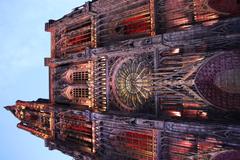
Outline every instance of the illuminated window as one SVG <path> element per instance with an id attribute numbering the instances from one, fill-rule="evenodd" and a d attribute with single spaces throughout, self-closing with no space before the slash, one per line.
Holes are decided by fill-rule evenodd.
<path id="1" fill-rule="evenodd" d="M 75 88 L 73 89 L 71 94 L 72 94 L 74 98 L 88 98 L 89 94 L 89 92 L 88 88 Z"/>
<path id="2" fill-rule="evenodd" d="M 84 84 L 88 81 L 88 72 L 73 72 L 72 77 L 72 81 L 77 83 Z"/>

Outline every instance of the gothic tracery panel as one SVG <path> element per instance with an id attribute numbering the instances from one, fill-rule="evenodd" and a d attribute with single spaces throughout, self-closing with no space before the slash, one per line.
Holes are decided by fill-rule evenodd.
<path id="1" fill-rule="evenodd" d="M 197 74 L 195 82 L 198 90 L 202 96 L 203 97 L 210 103 L 214 106 L 219 108 L 223 110 L 230 110 L 232 109 L 239 110 L 240 106 L 240 69 L 239 71 L 240 65 L 240 56 L 238 52 L 234 52 L 230 53 L 226 53 L 219 55 L 215 56 L 207 61 L 200 69 Z"/>

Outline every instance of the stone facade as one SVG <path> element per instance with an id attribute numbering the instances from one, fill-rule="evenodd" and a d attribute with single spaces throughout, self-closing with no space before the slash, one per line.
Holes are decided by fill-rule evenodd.
<path id="1" fill-rule="evenodd" d="M 240 128 L 238 115 L 240 111 L 240 23 L 239 11 L 240 5 L 238 0 L 226 1 L 200 0 L 95 0 L 77 8 L 70 13 L 58 20 L 51 20 L 45 25 L 46 31 L 51 32 L 51 58 L 45 58 L 45 65 L 49 67 L 50 95 L 49 100 L 40 99 L 32 102 L 17 101 L 16 105 L 6 107 L 21 121 L 17 126 L 45 140 L 45 144 L 50 150 L 56 149 L 77 159 L 130 160 L 186 160 L 214 160 L 240 157 Z"/>

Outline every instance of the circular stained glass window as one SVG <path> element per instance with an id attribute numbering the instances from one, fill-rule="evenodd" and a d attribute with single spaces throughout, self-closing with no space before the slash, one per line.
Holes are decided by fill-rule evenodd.
<path id="1" fill-rule="evenodd" d="M 151 94 L 151 70 L 149 65 L 146 61 L 142 60 L 134 59 L 132 56 L 131 58 L 127 58 L 121 61 L 115 69 L 113 76 L 113 83 L 112 81 L 113 87 L 113 92 L 117 101 L 120 105 L 120 106 L 129 111 L 132 111 L 137 109 L 143 105 L 149 98 Z"/>

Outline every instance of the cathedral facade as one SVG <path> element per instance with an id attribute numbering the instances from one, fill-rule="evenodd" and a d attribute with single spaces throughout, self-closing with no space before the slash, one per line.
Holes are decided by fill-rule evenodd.
<path id="1" fill-rule="evenodd" d="M 51 34 L 51 58 L 45 58 L 45 66 L 49 66 L 49 99 L 40 99 L 31 102 L 17 101 L 15 105 L 4 107 L 15 115 L 20 121 L 17 127 L 44 139 L 46 147 L 51 150 L 56 149 L 77 159 L 110 160 L 234 160 L 240 159 L 240 125 L 239 121 L 240 103 L 240 0 L 110 0 L 94 0 L 72 10 L 72 12 L 57 20 L 50 20 L 45 25 L 45 30 Z"/>

